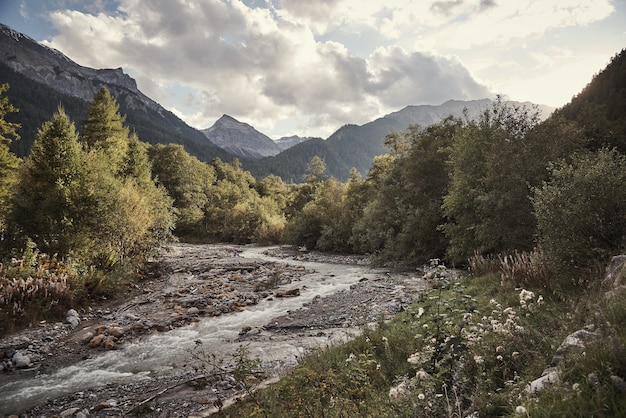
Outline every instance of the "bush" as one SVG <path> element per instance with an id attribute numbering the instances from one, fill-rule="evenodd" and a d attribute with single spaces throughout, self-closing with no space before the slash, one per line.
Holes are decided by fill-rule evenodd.
<path id="1" fill-rule="evenodd" d="M 626 183 L 626 157 L 613 150 L 602 149 L 596 153 L 587 153 L 575 155 L 571 163 L 563 163 L 551 166 L 551 178 L 539 188 L 535 188 L 533 202 L 538 224 L 540 246 L 544 251 L 552 269 L 558 272 L 587 272 L 599 263 L 604 264 L 613 255 L 626 249 Z M 580 273 L 575 276 L 581 278 Z"/>

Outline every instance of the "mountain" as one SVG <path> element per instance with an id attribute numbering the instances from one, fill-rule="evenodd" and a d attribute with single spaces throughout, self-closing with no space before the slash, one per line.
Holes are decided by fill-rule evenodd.
<path id="1" fill-rule="evenodd" d="M 313 138 L 311 137 L 302 137 L 295 135 L 294 136 L 282 137 L 275 141 L 276 145 L 283 151 L 294 146 Z"/>
<path id="2" fill-rule="evenodd" d="M 224 115 L 209 128 L 202 131 L 209 141 L 223 149 L 231 154 L 247 159 L 256 159 L 269 156 L 274 156 L 282 151 L 281 147 L 277 144 L 269 137 L 259 132 L 248 124 L 239 121 L 227 115 Z"/>
<path id="3" fill-rule="evenodd" d="M 204 161 L 219 157 L 227 161 L 232 160 L 233 156 L 210 142 L 201 132 L 191 127 L 138 90 L 135 80 L 119 69 L 96 69 L 80 66 L 58 51 L 47 47 L 5 25 L 0 24 L 0 74 L 2 82 L 7 82 L 12 86 L 7 94 L 10 101 L 21 110 L 16 114 L 7 115 L 7 119 L 21 123 L 23 127 L 20 131 L 22 139 L 11 145 L 12 150 L 21 156 L 26 155 L 35 139 L 36 131 L 42 123 L 50 118 L 60 103 L 63 105 L 70 116 L 80 128 L 86 116 L 86 110 L 95 93 L 104 85 L 116 99 L 120 107 L 120 113 L 127 115 L 126 124 L 137 133 L 142 141 L 154 144 L 159 143 L 167 144 L 172 143 L 183 145 L 189 153 Z"/>
<path id="4" fill-rule="evenodd" d="M 605 68 L 595 76 L 586 87 L 567 104 L 555 112 L 555 116 L 560 116 L 572 121 L 578 122 L 582 127 L 585 134 L 590 139 L 590 146 L 594 148 L 606 147 L 615 148 L 626 155 L 626 49 L 623 49 L 620 53 L 616 54 Z"/>
<path id="5" fill-rule="evenodd" d="M 328 174 L 344 181 L 346 180 L 352 167 L 356 168 L 364 176 L 371 166 L 374 157 L 388 152 L 383 143 L 385 136 L 393 131 L 402 131 L 412 124 L 418 124 L 425 127 L 439 122 L 449 116 L 462 117 L 465 113 L 471 118 L 475 118 L 492 103 L 489 99 L 468 101 L 451 100 L 439 105 L 427 105 L 409 106 L 363 125 L 346 125 L 340 128 L 326 140 L 310 140 L 294 146 L 273 157 L 267 157 L 257 161 L 244 162 L 244 167 L 249 170 L 257 177 L 263 177 L 272 174 L 280 176 L 287 181 L 300 182 L 305 174 L 308 162 L 316 155 L 324 160 Z M 554 109 L 549 106 L 537 106 L 541 119 L 547 118 Z M 511 104 L 533 106 L 531 103 L 507 102 Z"/>

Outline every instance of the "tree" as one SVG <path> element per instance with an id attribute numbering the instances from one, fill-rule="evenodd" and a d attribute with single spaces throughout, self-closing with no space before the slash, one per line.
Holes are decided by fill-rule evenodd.
<path id="1" fill-rule="evenodd" d="M 87 118 L 84 124 L 82 139 L 89 150 L 102 150 L 102 156 L 110 160 L 112 169 L 117 170 L 122 164 L 127 152 L 128 144 L 129 132 L 128 128 L 124 126 L 125 117 L 118 112 L 119 106 L 108 90 L 103 86 L 95 96 L 88 109 Z"/>
<path id="2" fill-rule="evenodd" d="M 551 264 L 557 271 L 571 273 L 599 265 L 605 265 L 613 255 L 621 253 L 626 250 L 626 165 L 626 157 L 615 150 L 602 149 L 594 153 L 584 152 L 576 154 L 570 163 L 564 162 L 551 165 L 549 180 L 533 190 L 533 206 L 538 221 L 539 243 Z"/>
<path id="3" fill-rule="evenodd" d="M 8 98 L 5 94 L 9 88 L 9 84 L 5 83 L 0 85 L 0 143 L 7 145 L 14 140 L 18 140 L 20 137 L 17 131 L 20 127 L 20 124 L 6 121 L 5 117 L 8 114 L 20 111 L 10 103 Z"/>
<path id="4" fill-rule="evenodd" d="M 0 233 L 6 228 L 6 215 L 9 209 L 9 202 L 11 198 L 11 192 L 17 180 L 17 173 L 21 160 L 10 152 L 9 145 L 13 140 L 19 139 L 18 129 L 21 128 L 19 124 L 6 121 L 5 116 L 9 113 L 13 113 L 19 111 L 8 101 L 8 97 L 4 96 L 5 92 L 10 88 L 7 83 L 0 85 Z"/>
<path id="5" fill-rule="evenodd" d="M 179 237 L 201 236 L 207 234 L 203 222 L 205 208 L 208 203 L 209 190 L 216 181 L 216 174 L 213 168 L 187 153 L 181 145 L 159 145 L 149 148 L 148 153 L 152 166 L 152 173 L 158 184 L 164 187 L 172 198 L 177 217 L 175 232 Z"/>
<path id="6" fill-rule="evenodd" d="M 464 126 L 458 129 L 452 142 L 449 161 L 451 172 L 450 186 L 443 202 L 443 209 L 446 220 L 441 228 L 449 241 L 448 255 L 453 262 L 463 263 L 476 251 L 483 254 L 513 251 L 517 249 L 531 249 L 533 244 L 532 211 L 528 202 L 529 190 L 522 161 L 526 135 L 538 122 L 537 110 L 507 105 L 498 100 L 491 107 L 483 112 L 477 121 L 466 120 Z"/>
<path id="7" fill-rule="evenodd" d="M 80 183 L 86 173 L 85 160 L 74 125 L 60 106 L 52 118 L 41 126 L 28 158 L 20 171 L 19 181 L 13 203 L 12 218 L 18 227 L 44 251 L 65 255 L 82 244 L 85 237 L 85 231 L 80 220 L 84 218 L 85 205 L 84 196 L 80 195 Z"/>

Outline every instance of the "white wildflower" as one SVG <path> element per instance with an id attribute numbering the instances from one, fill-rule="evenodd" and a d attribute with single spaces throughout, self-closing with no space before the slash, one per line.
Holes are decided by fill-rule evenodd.
<path id="1" fill-rule="evenodd" d="M 422 307 L 421 306 L 418 310 L 417 318 L 420 318 L 425 312 L 424 308 Z"/>
<path id="2" fill-rule="evenodd" d="M 407 362 L 411 364 L 417 364 L 420 362 L 420 358 L 419 353 L 413 353 L 407 360 Z"/>
<path id="3" fill-rule="evenodd" d="M 521 406 L 517 406 L 515 411 L 519 414 L 527 414 L 527 411 L 525 407 L 520 405 Z"/>

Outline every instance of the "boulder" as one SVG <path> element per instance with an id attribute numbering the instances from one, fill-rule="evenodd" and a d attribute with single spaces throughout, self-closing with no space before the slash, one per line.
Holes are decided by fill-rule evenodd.
<path id="1" fill-rule="evenodd" d="M 602 282 L 603 286 L 614 289 L 622 286 L 626 285 L 626 255 L 622 254 L 613 257 L 607 267 L 605 277 Z"/>
<path id="2" fill-rule="evenodd" d="M 526 386 L 526 390 L 528 393 L 532 393 L 540 391 L 553 384 L 559 381 L 559 377 L 556 368 L 548 368 L 543 372 L 541 377 L 531 382 Z"/>
<path id="3" fill-rule="evenodd" d="M 572 353 L 578 354 L 583 352 L 587 344 L 599 336 L 599 335 L 586 329 L 580 329 L 567 336 L 558 348 L 555 353 L 550 364 L 552 366 L 556 366 L 559 362 Z"/>

